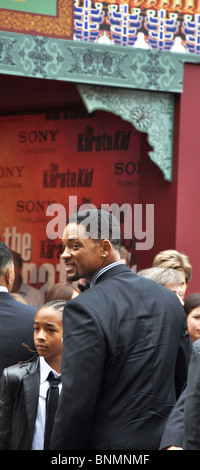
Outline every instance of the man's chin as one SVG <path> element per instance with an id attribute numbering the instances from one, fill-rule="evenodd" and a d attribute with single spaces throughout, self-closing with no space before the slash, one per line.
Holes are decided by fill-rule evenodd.
<path id="1" fill-rule="evenodd" d="M 78 281 L 80 278 L 79 274 L 77 272 L 73 274 L 67 274 L 67 281 L 71 282 Z"/>

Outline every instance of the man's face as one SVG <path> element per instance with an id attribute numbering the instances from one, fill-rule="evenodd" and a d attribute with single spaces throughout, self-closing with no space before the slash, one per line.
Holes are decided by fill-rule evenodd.
<path id="1" fill-rule="evenodd" d="M 184 270 L 178 270 L 179 274 L 181 278 L 182 283 L 181 284 L 181 290 L 184 298 L 186 290 L 187 286 L 186 281 L 186 275 Z"/>
<path id="2" fill-rule="evenodd" d="M 182 290 L 181 287 L 183 285 L 175 285 L 171 284 L 171 285 L 164 286 L 166 287 L 176 294 L 182 305 L 184 305 L 183 296 Z"/>
<path id="3" fill-rule="evenodd" d="M 101 242 L 99 243 L 94 242 L 91 238 L 87 238 L 87 233 L 84 226 L 82 224 L 70 223 L 65 227 L 62 240 L 65 248 L 61 256 L 65 263 L 66 267 L 67 279 L 70 281 L 75 281 L 81 278 L 85 278 L 90 280 L 97 270 L 101 268 L 103 264 L 102 251 Z"/>

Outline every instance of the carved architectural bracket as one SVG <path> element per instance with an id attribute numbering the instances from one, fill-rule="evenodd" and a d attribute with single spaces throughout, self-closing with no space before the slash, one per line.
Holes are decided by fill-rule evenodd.
<path id="1" fill-rule="evenodd" d="M 173 125 L 174 105 L 173 94 L 169 93 L 164 93 L 134 90 L 90 85 L 78 85 L 79 92 L 89 112 L 97 110 L 102 110 L 114 113 L 132 124 L 138 130 L 147 134 L 149 143 L 154 149 L 148 153 L 150 157 L 162 171 L 167 182 L 172 182 L 172 167 Z"/>
<path id="2" fill-rule="evenodd" d="M 0 31 L 0 73 L 6 74 L 66 81 L 78 84 L 81 95 L 89 111 L 96 109 L 103 109 L 119 115 L 124 119 L 132 123 L 136 129 L 148 134 L 148 140 L 153 149 L 150 153 L 150 157 L 161 169 L 167 182 L 172 180 L 172 157 L 173 135 L 174 93 L 183 93 L 184 64 L 187 62 L 196 64 L 200 64 L 200 55 L 161 51 L 92 43 L 37 36 L 26 35 Z"/>

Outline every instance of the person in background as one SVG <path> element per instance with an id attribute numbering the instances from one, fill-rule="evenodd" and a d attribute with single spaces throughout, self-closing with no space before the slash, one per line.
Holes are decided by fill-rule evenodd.
<path id="1" fill-rule="evenodd" d="M 183 427 L 184 407 L 185 401 L 186 383 L 175 405 L 170 414 L 168 419 L 161 439 L 160 446 L 160 450 L 183 450 Z"/>
<path id="2" fill-rule="evenodd" d="M 152 268 L 142 270 L 137 273 L 138 275 L 151 279 L 165 287 L 171 290 L 176 294 L 180 301 L 183 306 L 184 304 L 183 299 L 183 295 L 181 287 L 182 285 L 182 280 L 180 274 L 178 270 L 167 268 L 156 267 L 152 267 Z"/>
<path id="3" fill-rule="evenodd" d="M 56 415 L 50 450 L 109 450 L 158 449 L 160 441 L 167 418 L 176 401 L 175 384 L 176 364 L 179 351 L 188 339 L 185 335 L 186 321 L 184 310 L 176 296 L 169 290 L 152 281 L 135 275 L 120 259 L 120 227 L 116 218 L 108 211 L 94 210 L 79 212 L 68 220 L 63 235 L 64 252 L 61 256 L 65 263 L 68 280 L 72 282 L 84 277 L 90 281 L 90 288 L 81 295 L 67 302 L 64 308 L 63 323 L 62 390 Z M 185 359 L 183 355 L 180 370 L 183 385 L 185 382 Z M 101 238 L 102 233 L 107 234 L 107 238 Z"/>
<path id="4" fill-rule="evenodd" d="M 148 269 L 138 272 L 138 276 L 139 275 L 149 278 L 160 284 L 164 287 L 170 289 L 178 298 L 182 306 L 184 306 L 183 295 L 181 288 L 182 284 L 182 280 L 179 271 L 174 269 L 166 268 L 153 267 Z M 175 383 L 176 393 L 177 399 L 182 392 L 183 385 L 182 380 L 182 375 L 184 371 L 185 377 L 187 377 L 187 371 L 191 355 L 192 346 L 190 341 L 187 342 L 187 347 L 184 351 L 180 351 L 180 355 L 178 355 L 177 360 L 177 366 Z M 180 364 L 182 363 L 184 368 L 184 361 L 182 361 L 182 355 L 187 358 L 187 363 L 185 369 L 180 375 L 180 368 L 181 368 Z M 186 330 L 185 335 L 188 336 L 188 332 Z"/>
<path id="5" fill-rule="evenodd" d="M 24 297 L 17 293 L 11 292 L 11 294 L 12 298 L 18 301 L 27 305 L 28 305 Z"/>
<path id="6" fill-rule="evenodd" d="M 30 348 L 34 348 L 33 336 L 34 318 L 37 310 L 33 307 L 16 301 L 11 295 L 12 288 L 15 276 L 13 256 L 6 244 L 0 241 L 0 326 L 0 377 L 4 368 L 14 364 L 18 361 L 29 359 L 32 355 L 23 345 L 24 342 L 29 344 Z"/>
<path id="7" fill-rule="evenodd" d="M 50 437 L 47 432 L 52 430 L 47 426 L 46 412 L 46 404 L 48 410 L 48 393 L 51 388 L 51 383 L 50 379 L 51 373 L 58 383 L 58 394 L 61 389 L 60 377 L 62 352 L 63 347 L 62 338 L 63 329 L 62 324 L 62 314 L 65 302 L 56 300 L 48 303 L 39 309 L 35 317 L 34 328 L 34 341 L 37 352 L 32 360 L 6 368 L 3 372 L 0 384 L 0 450 L 39 450 L 48 449 Z"/>
<path id="8" fill-rule="evenodd" d="M 120 258 L 123 263 L 128 267 L 130 266 L 130 258 L 129 253 L 125 246 L 122 246 L 121 244 L 120 249 Z"/>
<path id="9" fill-rule="evenodd" d="M 200 339 L 193 342 L 193 350 L 189 367 L 188 373 L 187 386 L 185 392 L 184 412 L 183 421 L 183 450 L 200 450 L 200 418 L 199 414 L 200 402 Z"/>
<path id="10" fill-rule="evenodd" d="M 182 289 L 183 298 L 184 300 L 186 290 L 189 282 L 190 282 L 192 274 L 192 267 L 189 260 L 188 256 L 179 252 L 176 250 L 166 250 L 159 252 L 155 257 L 153 261 L 153 267 L 159 267 L 170 268 L 178 270 L 181 276 L 182 280 L 182 284 L 181 291 Z"/>
<path id="11" fill-rule="evenodd" d="M 192 342 L 193 342 L 200 338 L 200 293 L 193 293 L 187 297 L 185 301 L 184 308 L 187 318 L 187 330 Z"/>
<path id="12" fill-rule="evenodd" d="M 168 419 L 165 430 L 162 437 L 161 444 L 161 448 L 169 450 L 183 450 L 184 419 L 185 399 L 187 390 L 186 384 L 184 389 L 177 402 L 173 410 Z M 193 344 L 200 339 L 200 293 L 195 293 L 188 296 L 185 301 L 184 305 L 184 309 L 186 314 L 187 320 L 187 330 Z M 191 354 L 192 365 L 191 367 L 192 373 L 194 377 L 189 381 L 189 387 L 191 387 L 191 383 L 196 386 L 195 378 L 197 373 L 194 370 L 194 364 L 198 373 L 198 367 L 199 369 L 198 355 L 200 352 L 199 341 L 194 349 L 192 347 Z M 188 400 L 188 393 L 187 395 L 187 402 Z M 191 404 L 186 406 L 191 406 Z M 185 414 L 188 415 L 188 412 Z M 188 420 L 188 417 L 185 419 Z M 191 377 L 191 371 L 190 374 Z"/>
<path id="13" fill-rule="evenodd" d="M 90 288 L 90 285 L 89 281 L 88 281 L 84 278 L 81 279 L 77 281 L 73 282 L 72 281 L 72 286 L 76 288 L 81 293 Z"/>
<path id="14" fill-rule="evenodd" d="M 68 301 L 80 294 L 80 293 L 79 289 L 75 287 L 71 284 L 67 282 L 65 283 L 57 283 L 50 287 L 48 291 L 47 292 L 45 302 L 46 303 L 52 300 L 62 299 Z"/>
<path id="15" fill-rule="evenodd" d="M 40 290 L 39 290 L 28 285 L 23 282 L 22 274 L 23 262 L 21 255 L 17 252 L 11 251 L 13 255 L 14 259 L 15 273 L 15 280 L 13 285 L 12 292 L 17 293 L 24 297 L 28 305 L 31 305 L 37 308 L 39 308 L 44 303 L 44 299 L 43 295 Z"/>

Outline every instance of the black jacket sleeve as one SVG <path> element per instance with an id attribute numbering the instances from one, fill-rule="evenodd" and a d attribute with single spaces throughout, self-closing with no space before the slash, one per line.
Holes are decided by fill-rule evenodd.
<path id="1" fill-rule="evenodd" d="M 7 373 L 7 369 L 4 369 L 1 379 L 0 384 L 0 449 L 3 450 L 8 450 L 9 448 L 10 439 L 12 430 L 12 422 L 13 404 L 13 400 L 10 391 L 8 377 Z"/>
<path id="2" fill-rule="evenodd" d="M 188 374 L 188 380 L 185 399 L 184 416 L 184 426 L 183 449 L 186 450 L 200 450 L 200 421 L 199 417 L 200 401 L 200 339 L 193 343 L 193 348 Z"/>
<path id="3" fill-rule="evenodd" d="M 62 376 L 62 388 L 52 436 L 51 449 L 59 449 L 72 450 L 77 449 L 82 450 L 86 448 L 92 418 L 98 393 L 103 370 L 104 366 L 106 350 L 104 334 L 96 318 L 90 310 L 79 302 L 74 300 L 66 304 L 63 315 L 63 350 L 61 376 Z"/>
<path id="4" fill-rule="evenodd" d="M 179 447 L 183 447 L 183 426 L 184 410 L 184 406 L 186 389 L 184 389 L 170 415 L 167 421 L 165 429 L 161 440 L 160 447 L 161 450 L 164 450 L 171 446 Z"/>

